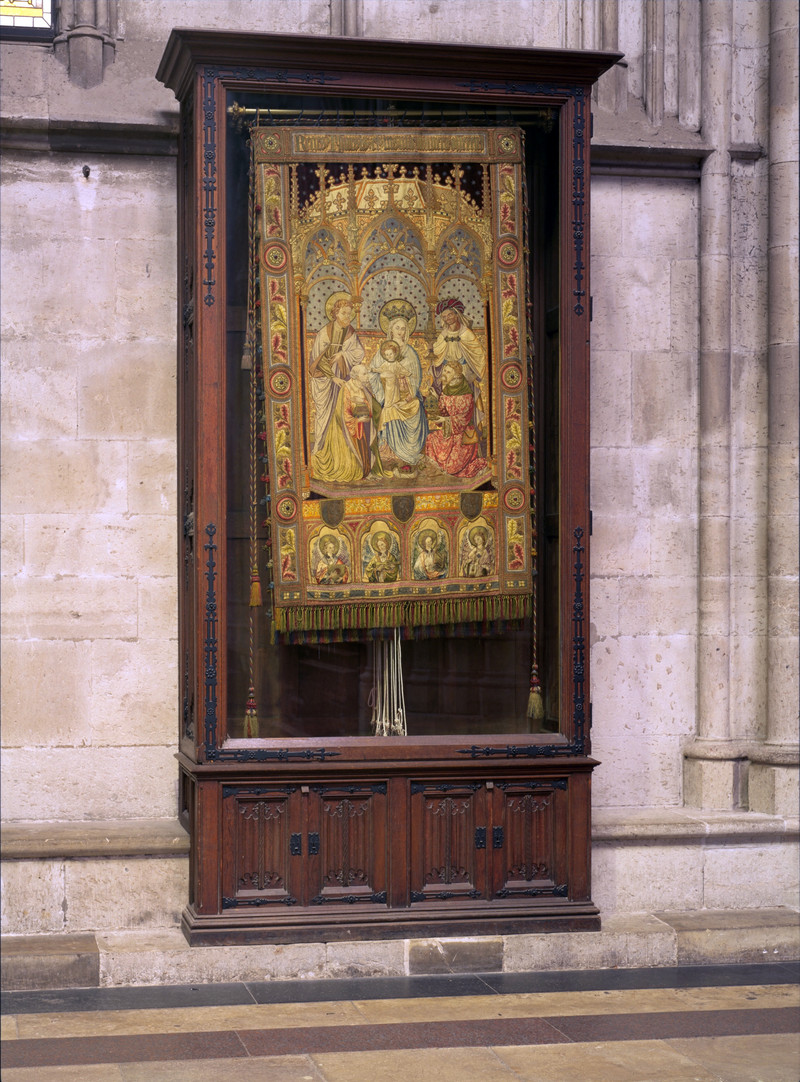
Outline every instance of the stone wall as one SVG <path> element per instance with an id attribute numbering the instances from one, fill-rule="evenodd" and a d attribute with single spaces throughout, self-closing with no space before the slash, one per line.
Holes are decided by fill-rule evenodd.
<path id="1" fill-rule="evenodd" d="M 592 664 L 597 808 L 693 806 L 795 815 L 797 795 L 797 2 L 748 0 L 374 0 L 118 0 L 97 84 L 89 87 L 78 50 L 3 42 L 2 231 L 3 817 L 7 821 L 142 819 L 175 817 L 177 706 L 175 460 L 175 100 L 153 77 L 170 29 L 177 26 L 622 50 L 626 59 L 601 79 L 594 105 L 592 399 Z M 91 903 L 83 898 L 78 925 L 91 928 Z M 57 861 L 44 876 L 65 874 Z"/>

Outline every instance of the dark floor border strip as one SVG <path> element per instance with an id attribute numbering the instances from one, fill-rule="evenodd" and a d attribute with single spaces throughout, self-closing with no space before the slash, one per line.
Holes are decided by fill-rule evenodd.
<path id="1" fill-rule="evenodd" d="M 424 1023 L 400 1023 L 189 1033 L 15 1040 L 4 1043 L 2 1062 L 4 1068 L 189 1060 L 412 1049 L 558 1044 L 588 1041 L 618 1041 L 793 1033 L 800 1025 L 799 1008 L 768 1008 L 764 1009 L 600 1015 L 464 1020 Z"/>
<path id="2" fill-rule="evenodd" d="M 159 1009 L 212 1006 L 232 1006 L 256 1003 L 315 1002 L 569 991 L 698 987 L 800 983 L 800 963 L 776 963 L 671 967 L 644 969 L 564 971 L 471 974 L 453 974 L 358 978 L 99 988 L 76 988 L 42 991 L 11 991 L 3 993 L 0 1014 L 25 1014 L 134 1009 Z"/>

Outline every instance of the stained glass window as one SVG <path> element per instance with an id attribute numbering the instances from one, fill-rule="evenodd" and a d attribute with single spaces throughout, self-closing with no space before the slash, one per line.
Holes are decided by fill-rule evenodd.
<path id="1" fill-rule="evenodd" d="M 53 5 L 52 0 L 0 0 L 0 29 L 26 32 L 45 31 L 49 36 L 53 28 Z"/>

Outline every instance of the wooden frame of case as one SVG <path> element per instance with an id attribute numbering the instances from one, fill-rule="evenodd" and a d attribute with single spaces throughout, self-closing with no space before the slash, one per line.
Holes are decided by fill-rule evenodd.
<path id="1" fill-rule="evenodd" d="M 182 102 L 179 159 L 179 397 L 181 722 L 180 733 L 181 815 L 191 835 L 190 894 L 182 925 L 190 943 L 214 943 L 510 932 L 598 928 L 599 918 L 590 896 L 590 707 L 588 703 L 589 449 L 589 153 L 591 84 L 619 58 L 614 54 L 174 30 L 157 74 Z M 559 732 L 510 741 L 509 736 L 401 738 L 266 739 L 245 747 L 226 738 L 226 555 L 225 390 L 225 183 L 226 95 L 228 91 L 448 103 L 468 101 L 488 109 L 525 103 L 559 110 L 559 278 L 558 453 Z M 431 882 L 423 870 L 438 863 L 460 868 L 455 882 Z M 363 872 L 356 882 L 347 872 L 347 852 Z M 432 821 L 443 810 L 453 821 L 445 832 Z M 323 869 L 342 868 L 338 881 Z"/>

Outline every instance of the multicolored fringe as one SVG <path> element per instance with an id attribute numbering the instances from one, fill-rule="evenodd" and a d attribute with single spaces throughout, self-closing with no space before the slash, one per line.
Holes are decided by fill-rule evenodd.
<path id="1" fill-rule="evenodd" d="M 448 633 L 453 625 L 482 624 L 523 620 L 532 613 L 531 595 L 500 595 L 480 598 L 456 598 L 396 599 L 371 602 L 276 608 L 274 612 L 274 631 L 279 640 L 293 642 L 345 641 L 346 632 L 355 632 L 353 639 L 365 639 L 365 632 L 387 629 L 439 628 Z M 323 639 L 319 635 L 333 636 Z"/>

